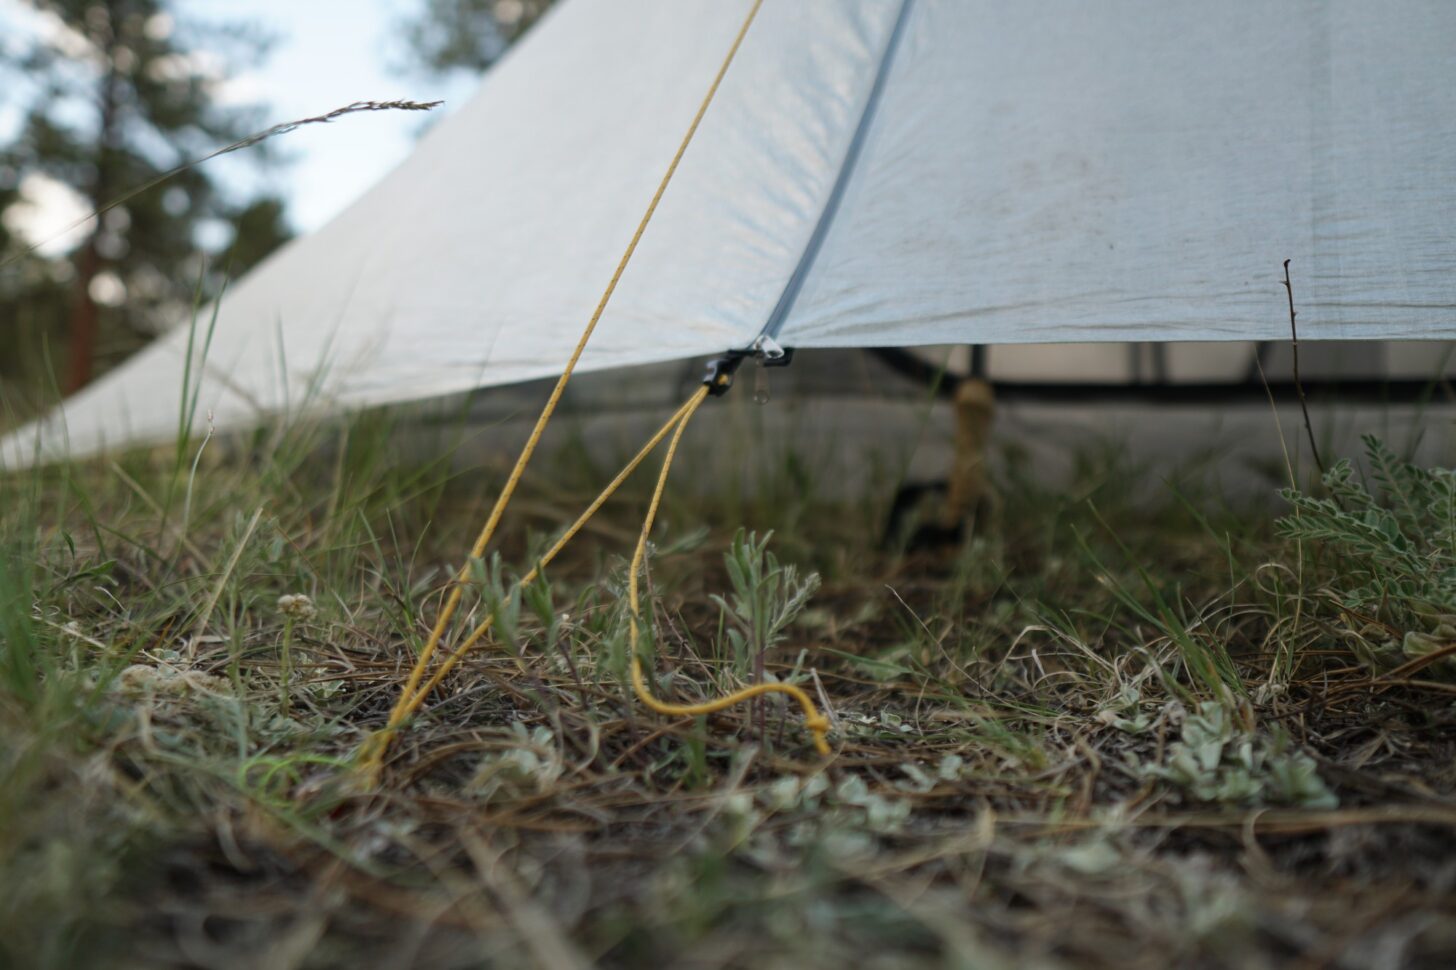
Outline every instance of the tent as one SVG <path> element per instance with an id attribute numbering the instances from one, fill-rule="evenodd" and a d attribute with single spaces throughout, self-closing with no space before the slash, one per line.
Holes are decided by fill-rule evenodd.
<path id="1" fill-rule="evenodd" d="M 1302 341 L 1440 341 L 1456 336 L 1456 26 L 1456 6 L 1441 0 L 1306 0 L 1273 8 L 1253 0 L 986 1 L 982 0 L 767 0 L 600 323 L 580 367 L 594 371 L 750 349 L 763 336 L 791 349 L 1198 341 L 1168 372 L 1248 374 L 1248 343 L 1289 338 L 1279 266 L 1292 259 Z M 406 162 L 325 228 L 282 249 L 223 298 L 209 342 L 185 326 L 66 403 L 63 411 L 0 442 L 3 465 L 165 439 L 176 433 L 184 374 L 218 429 L 244 428 L 281 412 L 353 410 L 558 374 L 749 5 L 749 0 L 566 0 L 486 78 L 477 96 L 429 134 Z M 1380 353 L 1419 373 L 1438 366 L 1429 343 L 1403 351 L 1394 343 Z M 1075 375 L 1098 369 L 1096 348 L 1064 355 Z"/>

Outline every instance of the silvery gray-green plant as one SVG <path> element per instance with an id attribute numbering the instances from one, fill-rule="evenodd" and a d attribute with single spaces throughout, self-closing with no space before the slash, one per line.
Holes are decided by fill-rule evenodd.
<path id="1" fill-rule="evenodd" d="M 493 620 L 493 631 L 497 640 L 513 651 L 519 653 L 518 641 L 522 608 L 522 588 L 520 584 L 508 578 L 499 553 L 493 553 L 489 560 L 474 558 L 469 559 L 469 577 L 477 588 L 482 608 Z"/>
<path id="2" fill-rule="evenodd" d="M 1313 543 L 1334 569 L 1325 590 L 1347 624 L 1356 627 L 1356 647 L 1368 661 L 1387 666 L 1430 652 L 1443 640 L 1456 639 L 1456 469 L 1420 467 L 1398 457 L 1376 437 L 1365 436 L 1366 460 L 1373 486 L 1357 478 L 1354 466 L 1346 459 L 1335 464 L 1322 478 L 1326 497 L 1318 497 L 1290 488 L 1280 494 L 1294 507 L 1294 513 L 1279 519 L 1278 530 L 1282 536 Z"/>
<path id="3" fill-rule="evenodd" d="M 724 558 L 732 588 L 730 597 L 712 596 L 730 625 L 726 632 L 733 654 L 735 673 L 746 676 L 751 667 L 759 667 L 766 652 L 781 640 L 786 629 L 801 612 L 820 584 L 820 576 L 812 571 L 801 578 L 795 566 L 781 563 L 767 548 L 773 532 L 761 536 L 739 528 Z"/>
<path id="4" fill-rule="evenodd" d="M 1265 736 L 1238 728 L 1225 704 L 1206 701 L 1184 719 L 1179 740 L 1170 744 L 1164 764 L 1144 767 L 1144 773 L 1171 782 L 1195 800 L 1238 805 L 1292 805 L 1308 808 L 1335 808 L 1339 800 L 1324 784 L 1311 757 L 1295 748 L 1287 735 Z"/>

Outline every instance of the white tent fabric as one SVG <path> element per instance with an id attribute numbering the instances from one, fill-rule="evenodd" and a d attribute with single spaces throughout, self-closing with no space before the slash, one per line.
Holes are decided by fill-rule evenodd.
<path id="1" fill-rule="evenodd" d="M 827 243 L 784 332 L 785 342 L 802 346 L 976 342 L 1227 340 L 1289 336 L 1277 282 L 1283 258 L 1292 258 L 1301 296 L 1303 337 L 1372 339 L 1456 335 L 1456 154 L 1456 4 L 1437 0 L 1316 0 L 1297 3 L 1038 0 L 1016 3 L 916 2 L 869 136 Z"/>
<path id="2" fill-rule="evenodd" d="M 791 347 L 1102 341 L 1244 341 L 1287 337 L 1278 266 L 1293 259 L 1303 339 L 1441 339 L 1456 329 L 1456 58 L 1456 5 L 1445 0 L 1306 0 L 1272 9 L 1256 0 L 1035 0 L 766 0 L 580 365 L 593 370 L 743 349 L 766 331 Z M 426 137 L 411 158 L 327 227 L 282 249 L 222 299 L 197 401 L 219 429 L 246 427 L 277 413 L 366 407 L 558 374 L 747 9 L 750 0 L 566 0 L 485 80 L 478 95 Z M 176 432 L 188 337 L 185 326 L 66 403 L 63 412 L 0 443 L 5 465 L 167 438 Z"/>

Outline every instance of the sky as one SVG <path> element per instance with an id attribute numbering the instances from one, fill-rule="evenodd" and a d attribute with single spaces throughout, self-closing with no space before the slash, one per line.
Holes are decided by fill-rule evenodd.
<path id="1" fill-rule="evenodd" d="M 404 99 L 422 101 L 445 99 L 446 103 L 432 115 L 433 122 L 468 98 L 477 81 L 470 78 L 439 79 L 407 69 L 398 24 L 420 5 L 421 0 L 179 0 L 173 6 L 180 18 L 197 21 L 245 21 L 258 25 L 277 39 L 267 60 L 241 74 L 223 79 L 223 97 L 231 101 L 268 104 L 268 125 L 320 114 L 355 101 Z M 317 228 L 345 207 L 407 155 L 422 129 L 422 116 L 412 113 L 383 112 L 354 115 L 328 126 L 307 126 L 274 143 L 285 163 L 267 176 L 268 185 L 288 199 L 290 222 L 303 233 Z M 49 191 L 29 220 L 46 231 L 75 217 L 64 196 Z M 35 18 L 20 0 L 0 0 L 0 39 L 35 26 Z M 8 135 L 19 119 L 15 106 L 0 90 L 0 139 Z M 213 163 L 241 181 L 250 178 L 250 168 L 225 158 Z"/>

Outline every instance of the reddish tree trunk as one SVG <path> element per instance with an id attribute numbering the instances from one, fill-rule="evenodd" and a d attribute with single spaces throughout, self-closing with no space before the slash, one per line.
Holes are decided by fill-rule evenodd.
<path id="1" fill-rule="evenodd" d="M 100 311 L 91 293 L 92 284 L 101 269 L 99 242 L 102 225 L 98 217 L 97 225 L 78 255 L 76 288 L 71 317 L 69 348 L 69 363 L 65 388 L 66 393 L 73 393 L 89 383 L 93 374 Z M 119 81 L 116 65 L 116 32 L 114 26 L 108 26 L 109 36 L 102 49 L 107 66 L 98 91 L 98 107 L 99 111 L 94 179 L 88 200 L 93 210 L 99 213 L 109 200 L 112 189 L 112 152 L 118 142 Z M 103 0 L 108 12 L 108 25 L 115 25 L 118 14 L 113 0 Z"/>
<path id="2" fill-rule="evenodd" d="M 74 393 L 90 382 L 92 376 L 98 327 L 98 308 L 90 292 L 92 282 L 100 270 L 100 261 L 95 234 L 84 246 L 77 260 L 77 278 L 69 334 L 69 358 L 66 381 L 64 387 L 67 394 Z"/>

